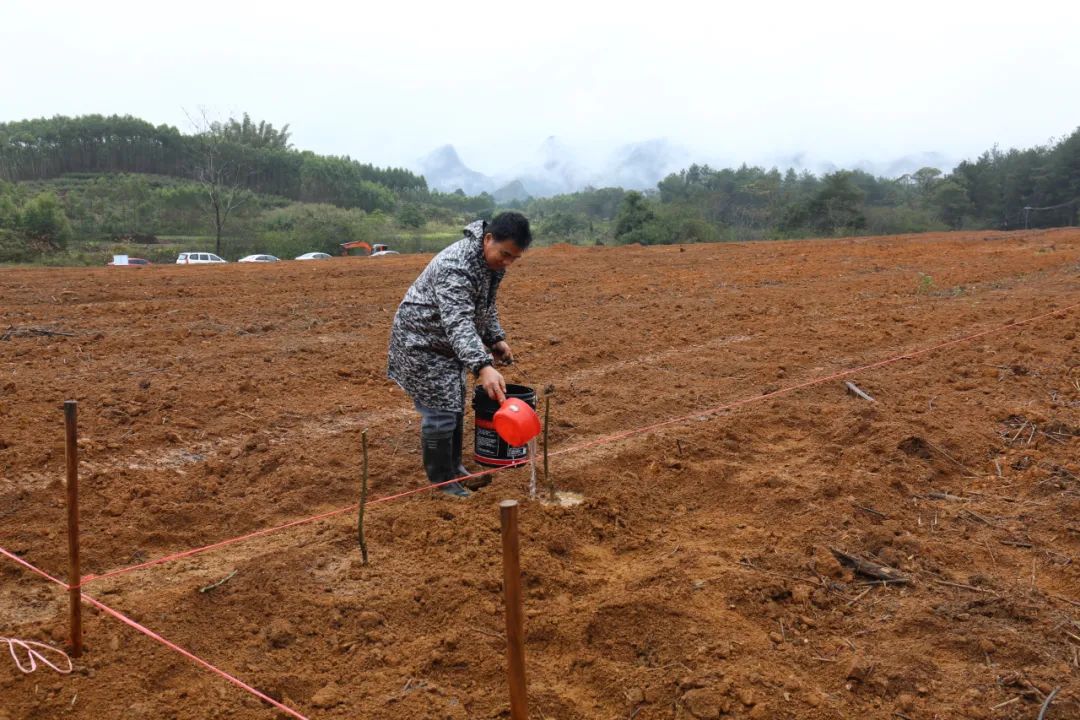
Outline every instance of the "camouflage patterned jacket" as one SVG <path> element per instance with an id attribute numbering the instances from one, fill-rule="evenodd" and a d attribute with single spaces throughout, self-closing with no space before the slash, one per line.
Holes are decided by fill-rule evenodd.
<path id="1" fill-rule="evenodd" d="M 395 315 L 391 333 L 388 357 L 388 377 L 396 382 L 417 402 L 424 406 L 463 413 L 465 404 L 465 371 L 478 372 L 483 365 L 494 362 L 488 347 L 505 338 L 495 306 L 496 293 L 505 271 L 491 271 L 484 260 L 482 243 L 484 223 L 476 220 L 464 229 L 465 237 L 437 254 L 408 290 Z"/>

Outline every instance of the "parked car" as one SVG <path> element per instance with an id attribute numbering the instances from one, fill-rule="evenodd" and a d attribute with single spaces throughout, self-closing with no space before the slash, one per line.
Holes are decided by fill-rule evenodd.
<path id="1" fill-rule="evenodd" d="M 329 259 L 333 256 L 323 252 L 309 252 L 296 257 L 295 260 L 322 260 Z"/>
<path id="2" fill-rule="evenodd" d="M 378 257 L 382 256 L 395 255 L 399 254 L 399 252 L 394 250 L 385 249 L 381 250 L 377 250 L 371 253 L 369 257 Z"/>
<path id="3" fill-rule="evenodd" d="M 143 267 L 152 264 L 150 261 L 145 259 L 132 257 L 127 257 L 126 262 L 117 262 L 115 259 L 107 263 L 107 266 L 120 267 Z"/>
<path id="4" fill-rule="evenodd" d="M 266 254 L 255 254 L 253 255 L 246 256 L 238 260 L 238 262 L 250 263 L 261 263 L 278 262 L 280 258 Z"/>
<path id="5" fill-rule="evenodd" d="M 228 262 L 215 254 L 206 252 L 183 252 L 179 254 L 176 264 L 210 264 L 225 263 Z"/>

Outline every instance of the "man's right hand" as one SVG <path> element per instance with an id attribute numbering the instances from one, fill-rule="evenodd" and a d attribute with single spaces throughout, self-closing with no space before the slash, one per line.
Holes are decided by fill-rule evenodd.
<path id="1" fill-rule="evenodd" d="M 504 377 L 493 366 L 487 365 L 481 369 L 478 378 L 479 384 L 483 387 L 489 398 L 501 404 L 505 399 L 506 387 Z"/>

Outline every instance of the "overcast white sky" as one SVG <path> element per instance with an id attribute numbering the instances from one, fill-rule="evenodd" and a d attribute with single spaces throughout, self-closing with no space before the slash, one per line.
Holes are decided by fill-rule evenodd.
<path id="1" fill-rule="evenodd" d="M 862 159 L 882 160 L 910 153 L 936 150 L 952 157 L 973 156 L 993 145 L 1025 147 L 1068 134 L 1080 125 L 1080 3 L 1037 0 L 1022 3 L 872 2 L 564 2 L 288 2 L 52 2 L 4 0 L 0 10 L 0 121 L 55 115 L 126 113 L 191 131 L 185 113 L 204 108 L 217 119 L 246 111 L 279 127 L 288 122 L 296 147 L 382 164 L 409 166 L 438 145 L 453 143 L 469 166 L 492 174 L 520 164 L 550 135 L 596 156 L 622 143 L 662 137 L 693 150 L 694 157 L 755 161 L 801 150 L 843 164 Z"/>

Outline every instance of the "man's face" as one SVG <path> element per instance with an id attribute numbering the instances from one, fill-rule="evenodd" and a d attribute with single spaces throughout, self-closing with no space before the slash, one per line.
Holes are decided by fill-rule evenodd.
<path id="1" fill-rule="evenodd" d="M 497 271 L 506 269 L 522 256 L 525 251 L 512 240 L 497 241 L 491 233 L 486 233 L 483 239 L 483 250 L 486 263 L 489 269 Z"/>

